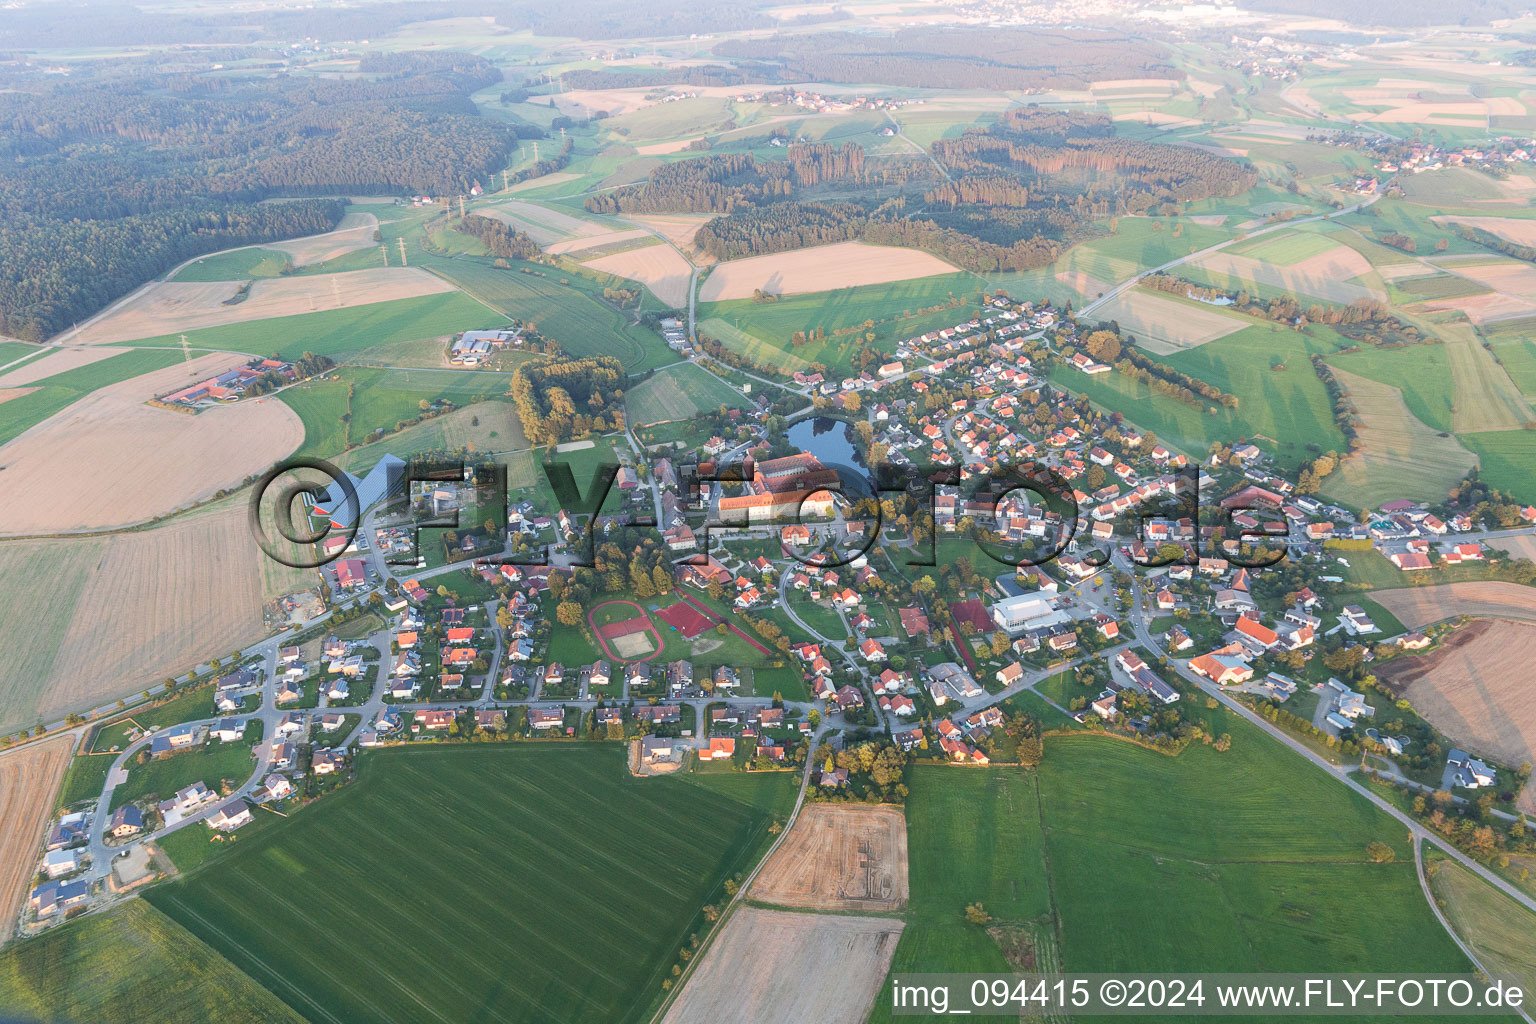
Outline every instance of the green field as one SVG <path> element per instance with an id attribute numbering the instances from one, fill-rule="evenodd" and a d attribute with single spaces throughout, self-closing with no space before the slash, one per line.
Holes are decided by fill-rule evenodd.
<path id="1" fill-rule="evenodd" d="M 1514 337 L 1491 341 L 1496 356 L 1519 390 L 1529 399 L 1536 398 L 1536 344 L 1524 337 Z"/>
<path id="2" fill-rule="evenodd" d="M 1462 434 L 1458 435 L 1461 441 L 1478 455 L 1480 460 L 1480 478 L 1488 484 L 1514 496 L 1518 500 L 1529 502 L 1536 501 L 1536 433 L 1523 430 L 1511 430 Z"/>
<path id="3" fill-rule="evenodd" d="M 964 906 L 980 901 L 996 921 L 1034 935 L 1041 970 L 1095 971 L 1134 970 L 1295 971 L 1463 971 L 1468 965 L 1423 903 L 1404 830 L 1377 808 L 1220 708 L 1208 724 L 1233 736 L 1233 748 L 1224 754 L 1197 745 L 1176 758 L 1091 734 L 1049 738 L 1039 770 L 1000 768 L 967 771 L 921 766 L 914 770 L 907 809 L 911 906 L 891 972 L 1008 970 L 999 949 L 983 929 L 962 921 Z M 1370 864 L 1364 850 L 1372 840 L 1387 843 L 1396 852 L 1396 863 Z M 1305 807 L 1305 827 L 1276 807 Z M 889 1016 L 877 1002 L 874 1022 Z"/>
<path id="4" fill-rule="evenodd" d="M 620 745 L 506 745 L 378 751 L 361 756 L 356 783 L 145 897 L 313 1021 L 418 1021 L 431 1016 L 500 1021 L 630 1021 L 643 1019 L 689 934 L 701 928 L 701 904 L 720 898 L 720 882 L 759 855 L 768 824 L 797 780 L 787 775 L 699 784 L 679 778 L 634 779 L 625 772 Z"/>
<path id="5" fill-rule="evenodd" d="M 220 781 L 227 779 L 238 785 L 245 782 L 252 773 L 252 746 L 260 740 L 261 726 L 260 721 L 255 721 L 248 727 L 244 739 L 227 742 L 211 741 L 204 747 L 140 765 L 129 762 L 127 780 L 113 789 L 111 810 L 129 803 L 153 796 L 159 799 L 169 799 L 180 789 L 200 780 L 211 790 L 218 793 Z"/>
<path id="6" fill-rule="evenodd" d="M 1308 231 L 1294 231 L 1268 234 L 1252 241 L 1232 247 L 1228 251 L 1276 265 L 1290 266 L 1335 248 L 1336 240 L 1324 234 Z"/>
<path id="7" fill-rule="evenodd" d="M 324 457 L 339 455 L 350 445 L 362 443 L 378 429 L 392 434 L 404 422 L 422 415 L 421 402 L 452 401 L 459 411 L 494 399 L 506 393 L 511 374 L 472 370 L 432 370 L 393 368 L 343 367 L 323 377 L 282 391 L 279 397 L 299 415 L 305 426 L 305 441 L 300 453 Z M 432 447 L 440 440 L 448 440 L 447 428 L 435 434 L 424 434 L 401 448 L 400 455 Z M 506 417 L 505 428 L 496 431 L 507 439 L 509 449 L 524 443 L 514 418 Z M 472 427 L 466 426 L 452 430 L 455 437 L 469 438 Z M 493 417 L 504 414 L 488 408 L 470 415 Z M 453 412 L 443 417 L 457 424 L 462 417 Z M 392 451 L 389 439 L 377 443 Z"/>
<path id="8" fill-rule="evenodd" d="M 681 363 L 657 371 L 654 376 L 633 386 L 625 395 L 626 422 L 633 425 L 689 419 L 704 411 L 713 411 L 722 406 L 740 408 L 748 405 L 745 397 L 717 377 L 693 363 Z"/>
<path id="9" fill-rule="evenodd" d="M 26 386 L 38 389 L 0 404 L 0 444 L 5 443 L 36 424 L 53 415 L 87 394 L 100 388 L 173 365 L 185 358 L 180 350 L 125 350 L 119 355 L 114 355 L 94 363 L 42 378 Z"/>
<path id="10" fill-rule="evenodd" d="M 119 1024 L 301 1024 L 303 1018 L 191 933 L 144 900 L 132 900 L 10 947 L 0 957 L 0 1007 L 7 1018 L 74 1022 L 109 1021 Z"/>
<path id="11" fill-rule="evenodd" d="M 1426 851 L 1426 867 L 1432 890 L 1442 903 L 1446 916 L 1463 940 L 1474 950 L 1490 973 L 1517 983 L 1528 993 L 1536 984 L 1536 945 L 1530 940 L 1536 932 L 1536 915 L 1458 863 L 1443 857 L 1430 846 Z"/>
<path id="12" fill-rule="evenodd" d="M 284 268 L 291 265 L 291 258 L 282 251 L 251 247 L 207 256 L 188 264 L 175 274 L 172 280 L 184 282 L 213 282 L 236 281 L 254 278 L 270 278 L 279 276 Z"/>
<path id="13" fill-rule="evenodd" d="M 652 329 L 632 322 L 632 316 L 601 300 L 602 286 L 583 275 L 514 260 L 512 269 L 498 269 L 486 261 L 465 257 L 451 259 L 423 255 L 418 261 L 492 307 L 537 326 L 540 333 L 555 340 L 566 353 L 577 356 L 601 354 L 617 356 L 632 374 L 678 361 L 678 357 Z"/>
<path id="14" fill-rule="evenodd" d="M 453 334 L 464 330 L 505 326 L 506 319 L 469 296 L 458 292 L 447 292 L 330 310 L 210 327 L 186 332 L 187 343 L 194 348 L 227 349 L 259 355 L 277 354 L 291 359 L 309 351 L 340 360 L 357 351 L 392 343 Z M 147 339 L 135 344 L 177 346 L 179 356 L 180 334 Z"/>
<path id="15" fill-rule="evenodd" d="M 1165 364 L 1238 396 L 1239 407 L 1208 412 L 1152 391 L 1147 384 L 1130 380 L 1116 371 L 1091 377 L 1061 366 L 1052 371 L 1052 381 L 1088 396 L 1103 407 L 1124 412 L 1130 420 L 1186 452 L 1203 454 L 1212 442 L 1233 443 L 1243 437 L 1254 439 L 1288 466 L 1310 459 L 1317 451 L 1344 450 L 1345 440 L 1334 423 L 1328 396 L 1308 360 L 1311 353 L 1331 353 L 1340 347 L 1338 336 L 1328 328 L 1314 325 L 1309 334 L 1252 326 L 1220 339 L 1164 358 Z"/>
<path id="16" fill-rule="evenodd" d="M 907 338 L 969 319 L 982 296 L 983 279 L 971 274 L 960 273 L 822 292 L 785 296 L 772 303 L 743 299 L 699 303 L 700 331 L 768 367 L 781 367 L 786 375 L 812 362 L 823 362 L 839 374 L 849 371 L 864 342 L 864 331 L 834 337 L 834 330 L 856 327 L 872 320 L 876 346 L 888 351 Z M 819 328 L 826 332 L 823 340 L 793 345 L 794 332 Z M 936 312 L 919 315 L 918 311 L 936 306 L 946 306 Z M 951 299 L 958 300 L 959 306 L 948 308 Z"/>
<path id="17" fill-rule="evenodd" d="M 1449 358 L 1444 345 L 1422 344 L 1399 349 L 1366 349 L 1361 352 L 1331 356 L 1327 362 L 1343 370 L 1401 389 L 1404 403 L 1416 417 L 1435 430 L 1449 432 L 1452 428 L 1453 380 Z"/>

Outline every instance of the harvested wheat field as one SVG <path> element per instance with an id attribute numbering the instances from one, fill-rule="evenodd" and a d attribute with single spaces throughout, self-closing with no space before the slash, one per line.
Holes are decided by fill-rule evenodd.
<path id="1" fill-rule="evenodd" d="M 636 215 L 625 215 L 625 220 L 641 225 L 675 245 L 697 264 L 701 265 L 714 262 L 713 258 L 706 255 L 695 244 L 694 239 L 699 227 L 711 219 L 711 215 L 691 214 L 658 214 Z"/>
<path id="2" fill-rule="evenodd" d="M 71 735 L 57 735 L 0 754 L 0 942 L 9 938 L 22 901 L 31 882 L 54 797 L 69 761 L 76 739 Z"/>
<path id="3" fill-rule="evenodd" d="M 1514 536 L 1490 539 L 1485 542 L 1488 547 L 1505 552 L 1509 557 L 1517 559 L 1525 559 L 1536 562 L 1536 536 L 1524 534 Z"/>
<path id="4" fill-rule="evenodd" d="M 1324 489 L 1329 496 L 1353 505 L 1373 508 L 1386 501 L 1410 495 L 1430 501 L 1444 497 L 1478 462 L 1477 456 L 1465 449 L 1454 435 L 1444 437 L 1414 416 L 1404 403 L 1400 389 L 1332 367 L 1335 376 L 1346 389 L 1359 417 L 1358 434 L 1360 448 L 1343 459 L 1336 472 L 1324 480 Z"/>
<path id="5" fill-rule="evenodd" d="M 1411 630 L 1461 615 L 1500 618 L 1536 622 L 1536 589 L 1509 582 L 1485 581 L 1481 582 L 1462 582 L 1376 591 L 1370 595 Z"/>
<path id="6" fill-rule="evenodd" d="M 544 246 L 544 251 L 553 254 L 562 254 L 577 253 L 613 244 L 651 237 L 651 232 L 641 228 L 612 231 L 595 235 L 574 238 Z"/>
<path id="7" fill-rule="evenodd" d="M 1536 268 L 1527 263 L 1512 260 L 1474 263 L 1447 260 L 1440 262 L 1444 269 L 1461 277 L 1469 279 L 1501 293 L 1522 298 L 1536 297 Z"/>
<path id="8" fill-rule="evenodd" d="M 1536 415 L 1503 366 L 1499 364 L 1465 323 L 1444 323 L 1437 326 L 1443 340 L 1453 376 L 1453 429 L 1458 433 L 1522 429 L 1526 423 L 1536 420 Z"/>
<path id="9" fill-rule="evenodd" d="M 39 534 L 125 526 L 149 520 L 236 485 L 296 450 L 305 438 L 302 420 L 288 405 L 274 398 L 250 399 L 192 414 L 146 405 L 146 400 L 247 362 L 247 356 L 228 353 L 215 353 L 98 389 L 0 447 L 8 500 L 0 504 L 0 535 Z"/>
<path id="10" fill-rule="evenodd" d="M 334 231 L 275 243 L 265 246 L 288 254 L 296 266 L 322 263 L 353 251 L 375 245 L 372 234 L 379 227 L 377 217 L 373 213 L 352 212 L 345 215 Z"/>
<path id="11" fill-rule="evenodd" d="M 749 892 L 754 900 L 787 906 L 831 910 L 859 910 L 875 913 L 891 913 L 904 906 L 908 897 L 906 824 L 903 813 L 897 807 L 812 804 L 803 808 L 788 836 L 763 867 Z"/>
<path id="12" fill-rule="evenodd" d="M 19 366 L 0 375 L 0 387 L 12 387 L 29 384 L 47 377 L 82 367 L 109 357 L 121 354 L 121 349 L 70 347 L 50 350 L 49 354 L 36 357 Z"/>
<path id="13" fill-rule="evenodd" d="M 231 282 L 157 282 L 139 290 L 78 330 L 69 340 L 81 344 L 104 344 L 152 337 L 220 325 L 356 306 L 455 290 L 453 285 L 417 267 L 383 267 L 326 275 L 264 279 L 253 282 L 247 299 L 232 305 L 222 304 L 235 295 L 238 286 Z"/>
<path id="14" fill-rule="evenodd" d="M 1536 220 L 1523 218 L 1501 217 L 1431 216 L 1431 221 L 1436 224 L 1462 226 L 1468 226 L 1486 231 L 1506 241 L 1523 246 L 1536 246 Z"/>
<path id="15" fill-rule="evenodd" d="M 1121 292 L 1094 312 L 1097 317 L 1117 321 L 1124 332 L 1134 336 L 1140 346 L 1161 356 L 1197 347 L 1251 326 L 1252 320 L 1223 312 L 1215 307 L 1207 307 L 1138 288 L 1132 288 Z"/>
<path id="16" fill-rule="evenodd" d="M 0 635 L 10 639 L 0 670 L 0 732 L 92 707 L 184 671 L 211 655 L 221 656 L 262 636 L 264 600 L 314 584 L 314 573 L 282 567 L 261 554 L 247 527 L 245 502 L 231 498 L 150 529 L 102 536 L 0 542 L 0 579 L 5 585 L 0 607 Z"/>
<path id="17" fill-rule="evenodd" d="M 1420 657 L 1398 657 L 1376 670 L 1377 677 L 1394 695 L 1407 697 L 1417 711 L 1457 743 L 1477 753 L 1513 765 L 1536 759 L 1536 682 L 1528 668 L 1536 659 L 1536 625 L 1500 619 L 1479 619 L 1455 631 L 1440 648 Z"/>
<path id="18" fill-rule="evenodd" d="M 1201 258 L 1194 263 L 1213 274 L 1230 276 L 1241 282 L 1255 283 L 1345 304 L 1358 299 L 1385 299 L 1384 293 L 1354 282 L 1350 279 L 1372 272 L 1369 260 L 1354 249 L 1342 245 L 1285 267 L 1222 251 Z"/>
<path id="19" fill-rule="evenodd" d="M 611 230 L 603 225 L 526 201 L 509 201 L 475 211 L 481 215 L 500 220 L 527 235 L 542 246 L 578 238 L 589 238 L 609 234 Z"/>
<path id="20" fill-rule="evenodd" d="M 591 269 L 637 281 L 649 288 L 654 295 L 663 302 L 675 307 L 685 306 L 688 301 L 688 287 L 693 268 L 684 257 L 669 245 L 657 241 L 657 244 L 629 250 L 587 261 L 583 265 Z"/>
<path id="21" fill-rule="evenodd" d="M 731 261 L 718 265 L 700 289 L 699 300 L 705 302 L 753 297 L 755 289 L 771 294 L 810 293 L 864 285 L 870 285 L 957 272 L 951 264 L 921 250 L 869 245 L 858 242 L 843 242 L 828 245 Z"/>
<path id="22" fill-rule="evenodd" d="M 863 1024 L 885 979 L 904 924 L 900 920 L 810 914 L 745 907 L 734 913 L 664 1017 L 663 1024 L 832 1024 Z"/>
<path id="23" fill-rule="evenodd" d="M 516 193 L 560 184 L 580 178 L 580 174 L 572 172 L 555 172 L 513 184 L 505 192 L 510 193 Z"/>
<path id="24" fill-rule="evenodd" d="M 1471 322 L 1479 325 L 1536 314 L 1536 301 L 1498 292 L 1490 292 L 1484 294 L 1463 297 L 1433 300 L 1422 303 L 1422 309 L 1434 312 L 1453 310 L 1463 313 Z"/>

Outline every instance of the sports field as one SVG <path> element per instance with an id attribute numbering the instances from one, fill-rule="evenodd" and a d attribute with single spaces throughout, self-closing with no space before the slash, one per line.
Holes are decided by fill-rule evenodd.
<path id="1" fill-rule="evenodd" d="M 722 406 L 737 408 L 746 404 L 743 395 L 711 373 L 692 363 L 681 363 L 660 369 L 651 377 L 633 386 L 625 395 L 626 421 L 635 425 L 688 419 L 702 412 L 715 410 Z"/>
<path id="2" fill-rule="evenodd" d="M 131 901 L 8 948 L 0 957 L 0 1003 L 9 1017 L 52 1021 L 110 1021 L 123 1024 L 302 1024 L 303 1018 L 197 938 L 144 900 Z"/>
<path id="3" fill-rule="evenodd" d="M 1222 971 L 1339 970 L 1343 971 L 1466 970 L 1468 965 L 1430 914 L 1417 883 L 1404 830 L 1362 797 L 1355 795 L 1220 708 L 1207 724 L 1234 737 L 1225 755 L 1199 745 L 1175 758 L 1097 736 L 1050 737 L 1039 770 L 915 768 L 907 807 L 912 901 L 892 972 L 1009 970 L 998 941 L 961 917 L 967 904 L 981 902 L 1013 949 L 1027 949 L 1038 969 L 1174 971 L 1192 963 Z M 1369 864 L 1365 851 L 1371 841 L 1387 842 L 1398 854 L 1395 864 Z M 1273 811 L 1281 800 L 1308 808 L 1306 830 Z M 872 1021 L 891 1019 L 878 1001 Z"/>
<path id="4" fill-rule="evenodd" d="M 498 1021 L 641 1021 L 689 934 L 701 927 L 700 906 L 718 896 L 722 877 L 743 869 L 766 834 L 773 794 L 760 787 L 702 786 L 677 778 L 634 779 L 625 771 L 620 746 L 481 746 L 376 752 L 360 758 L 358 782 L 296 818 L 280 823 L 182 880 L 152 890 L 146 897 L 312 1021 L 416 1022 L 469 1016 Z M 787 774 L 766 784 L 790 790 L 795 781 Z"/>

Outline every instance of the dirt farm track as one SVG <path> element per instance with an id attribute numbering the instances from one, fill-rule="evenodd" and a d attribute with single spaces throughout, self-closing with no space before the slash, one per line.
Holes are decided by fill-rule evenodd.
<path id="1" fill-rule="evenodd" d="M 0 754 L 0 915 L 0 941 L 10 937 L 20 903 L 30 883 L 36 863 L 34 859 L 42 829 L 46 825 L 53 800 L 74 746 L 74 736 L 59 735 Z"/>
<path id="2" fill-rule="evenodd" d="M 811 804 L 803 808 L 785 842 L 776 850 L 752 885 L 751 898 L 768 903 L 813 909 L 891 913 L 903 907 L 908 899 L 907 838 L 903 812 L 896 807 Z"/>

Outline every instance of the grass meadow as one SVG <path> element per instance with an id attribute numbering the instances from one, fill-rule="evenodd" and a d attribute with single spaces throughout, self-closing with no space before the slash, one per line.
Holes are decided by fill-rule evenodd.
<path id="1" fill-rule="evenodd" d="M 1464 434 L 1458 435 L 1461 441 L 1479 456 L 1481 480 L 1523 502 L 1536 502 L 1536 433 L 1525 430 L 1507 430 Z"/>
<path id="2" fill-rule="evenodd" d="M 217 282 L 276 277 L 291 263 L 291 258 L 283 251 L 254 247 L 209 255 L 188 264 L 175 274 L 172 280 L 183 282 Z"/>
<path id="3" fill-rule="evenodd" d="M 7 1017 L 54 1021 L 112 1021 L 118 1024 L 300 1024 L 304 1019 L 198 938 L 144 900 L 130 900 L 114 908 L 13 945 L 0 955 L 0 1003 Z"/>
<path id="4" fill-rule="evenodd" d="M 1040 969 L 1176 971 L 1195 965 L 1214 971 L 1463 971 L 1469 966 L 1431 915 L 1415 878 L 1407 833 L 1366 799 L 1344 788 L 1224 710 L 1209 725 L 1233 735 L 1232 749 L 1223 754 L 1199 745 L 1174 758 L 1117 740 L 1083 734 L 1049 737 L 1040 769 L 916 767 L 907 808 L 912 901 L 891 972 L 1008 970 L 997 943 L 961 916 L 967 904 L 980 901 L 998 924 L 1032 933 Z M 1397 855 L 1394 863 L 1370 864 L 1364 851 L 1372 840 L 1387 843 Z M 878 1002 L 872 1022 L 888 1017 Z"/>
<path id="5" fill-rule="evenodd" d="M 1147 384 L 1133 381 L 1116 372 L 1090 377 L 1063 366 L 1053 370 L 1052 381 L 1087 396 L 1104 407 L 1127 412 L 1127 418 L 1184 451 L 1202 455 L 1213 442 L 1234 443 L 1240 438 L 1255 439 L 1283 464 L 1296 465 L 1322 451 L 1345 449 L 1345 440 L 1334 423 L 1328 396 L 1308 361 L 1311 353 L 1330 353 L 1340 348 L 1338 336 L 1325 327 L 1315 326 L 1306 334 L 1257 325 L 1161 360 L 1171 367 L 1211 383 L 1239 398 L 1238 408 L 1207 411 L 1154 392 Z"/>
<path id="6" fill-rule="evenodd" d="M 736 408 L 745 405 L 744 396 L 712 374 L 692 363 L 682 363 L 660 370 L 653 376 L 629 389 L 625 395 L 626 422 L 633 424 L 642 424 L 689 419 L 701 412 L 714 410 L 722 406 Z"/>
<path id="7" fill-rule="evenodd" d="M 240 784 L 251 775 L 252 746 L 261 740 L 261 723 L 253 720 L 243 739 L 227 742 L 211 741 L 199 749 L 140 765 L 129 762 L 127 780 L 113 789 L 111 810 L 135 801 L 153 796 L 159 799 L 169 799 L 180 789 L 200 780 L 215 792 L 219 792 L 221 780 L 228 779 Z"/>
<path id="8" fill-rule="evenodd" d="M 602 285 L 578 273 L 553 269 L 542 265 L 514 261 L 509 269 L 496 268 L 489 261 L 466 257 L 452 259 L 422 255 L 417 262 L 462 288 L 466 293 L 509 315 L 536 325 L 541 334 L 556 341 L 565 353 L 575 356 L 605 354 L 619 358 L 631 374 L 676 362 L 680 357 L 669 349 L 654 330 L 633 322 L 632 316 L 602 300 Z M 635 287 L 632 283 L 614 279 L 622 287 Z"/>
<path id="9" fill-rule="evenodd" d="M 398 342 L 449 335 L 467 330 L 505 326 L 505 318 L 465 294 L 452 291 L 343 308 L 210 327 L 184 332 L 191 348 L 226 349 L 266 356 L 274 353 L 289 359 L 310 351 L 340 361 L 357 350 Z M 164 345 L 180 349 L 180 334 L 134 342 L 141 346 Z"/>
<path id="10" fill-rule="evenodd" d="M 1430 848 L 1426 853 L 1426 867 L 1432 889 L 1442 904 L 1447 917 L 1462 939 L 1470 945 L 1492 974 L 1515 982 L 1528 992 L 1536 985 L 1536 945 L 1530 941 L 1536 930 L 1536 916 L 1469 870 Z"/>
<path id="11" fill-rule="evenodd" d="M 701 905 L 719 898 L 722 878 L 744 869 L 761 850 L 769 822 L 793 796 L 792 776 L 700 783 L 674 778 L 634 779 L 626 773 L 620 745 L 472 745 L 372 752 L 359 759 L 359 780 L 301 815 L 281 823 L 145 897 L 315 1022 L 463 1019 L 514 1021 L 631 1021 L 644 1019 L 688 936 L 702 927 Z"/>
<path id="12" fill-rule="evenodd" d="M 850 371 L 865 342 L 865 331 L 834 336 L 833 331 L 871 323 L 867 330 L 875 334 L 874 346 L 889 352 L 907 338 L 969 319 L 982 297 L 984 280 L 972 274 L 960 273 L 781 297 L 773 302 L 758 302 L 749 298 L 700 303 L 697 312 L 701 330 L 736 351 L 787 374 L 810 363 L 823 362 L 838 375 Z M 811 331 L 820 326 L 826 338 L 794 346 L 791 339 L 797 331 Z M 947 307 L 931 313 L 918 312 L 935 306 Z M 952 309 L 946 306 L 953 298 L 961 303 Z"/>

